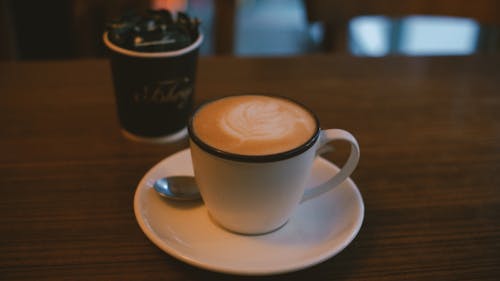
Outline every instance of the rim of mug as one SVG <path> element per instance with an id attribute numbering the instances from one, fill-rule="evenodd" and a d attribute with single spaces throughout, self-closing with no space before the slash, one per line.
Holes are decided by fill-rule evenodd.
<path id="1" fill-rule="evenodd" d="M 188 120 L 188 133 L 189 137 L 199 148 L 211 154 L 224 159 L 242 162 L 253 162 L 257 163 L 268 162 L 274 162 L 288 159 L 301 154 L 311 148 L 315 144 L 319 137 L 320 133 L 319 119 L 317 117 L 315 113 L 303 104 L 291 98 L 275 94 L 259 93 L 243 93 L 239 94 L 229 95 L 209 100 L 204 102 L 195 109 Z M 316 126 L 315 130 L 311 137 L 304 143 L 292 149 L 278 153 L 258 155 L 247 155 L 228 152 L 214 147 L 206 143 L 199 137 L 196 134 L 193 127 L 193 121 L 196 114 L 205 106 L 210 103 L 227 98 L 236 97 L 239 96 L 263 96 L 282 99 L 289 101 L 299 106 L 308 112 L 314 119 Z"/>
<path id="2" fill-rule="evenodd" d="M 140 52 L 126 49 L 119 46 L 110 41 L 108 36 L 109 32 L 107 30 L 103 35 L 103 40 L 106 46 L 110 49 L 116 52 L 127 56 L 145 58 L 158 58 L 175 57 L 183 55 L 190 52 L 194 50 L 200 46 L 203 40 L 203 35 L 200 31 L 196 40 L 190 45 L 181 49 L 173 51 L 159 52 Z"/>

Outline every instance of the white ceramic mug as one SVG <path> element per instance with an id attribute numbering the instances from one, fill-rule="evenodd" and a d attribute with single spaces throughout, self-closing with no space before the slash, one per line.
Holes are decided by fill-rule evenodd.
<path id="1" fill-rule="evenodd" d="M 338 129 L 321 130 L 317 121 L 316 133 L 309 141 L 293 150 L 268 156 L 242 156 L 223 152 L 206 145 L 194 132 L 191 119 L 188 126 L 192 161 L 196 180 L 205 205 L 213 220 L 221 226 L 231 231 L 243 234 L 261 234 L 270 232 L 279 228 L 287 222 L 294 209 L 302 202 L 319 195 L 337 186 L 350 176 L 356 167 L 360 156 L 359 146 L 356 140 L 349 132 Z M 339 172 L 324 184 L 306 190 L 306 182 L 311 172 L 314 160 L 326 143 L 337 140 L 346 141 L 351 144 L 351 150 L 349 158 Z"/>

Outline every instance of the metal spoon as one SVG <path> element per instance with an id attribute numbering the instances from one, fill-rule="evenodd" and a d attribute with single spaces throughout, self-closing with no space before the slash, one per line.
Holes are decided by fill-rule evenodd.
<path id="1" fill-rule="evenodd" d="M 193 200 L 199 200 L 201 197 L 197 186 L 194 177 L 188 176 L 171 176 L 156 180 L 153 185 L 154 188 L 160 195 L 169 199 L 176 200 L 188 201 Z"/>

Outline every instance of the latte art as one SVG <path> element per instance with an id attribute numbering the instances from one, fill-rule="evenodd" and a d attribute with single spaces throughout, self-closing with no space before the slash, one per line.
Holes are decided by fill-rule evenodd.
<path id="1" fill-rule="evenodd" d="M 275 97 L 251 95 L 229 97 L 207 104 L 196 114 L 193 120 L 194 130 L 199 138 L 212 147 L 228 152 L 246 155 L 262 155 L 278 153 L 290 150 L 303 144 L 312 137 L 316 129 L 316 122 L 309 112 L 300 106 L 288 100 Z"/>
<path id="2" fill-rule="evenodd" d="M 229 111 L 219 120 L 221 128 L 228 134 L 242 141 L 263 140 L 279 139 L 294 131 L 293 130 L 297 125 L 297 123 L 306 122 L 300 115 L 293 112 L 280 109 L 279 105 L 274 103 L 269 104 L 261 101 L 251 101 L 240 104 Z"/>

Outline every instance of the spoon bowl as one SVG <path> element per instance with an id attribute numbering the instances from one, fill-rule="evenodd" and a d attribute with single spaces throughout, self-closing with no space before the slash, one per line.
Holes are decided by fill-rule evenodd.
<path id="1" fill-rule="evenodd" d="M 167 177 L 161 178 L 154 182 L 153 186 L 156 192 L 162 196 L 169 199 L 183 201 L 192 201 L 201 199 L 200 193 L 195 181 L 195 178 L 190 176 L 171 176 Z"/>

